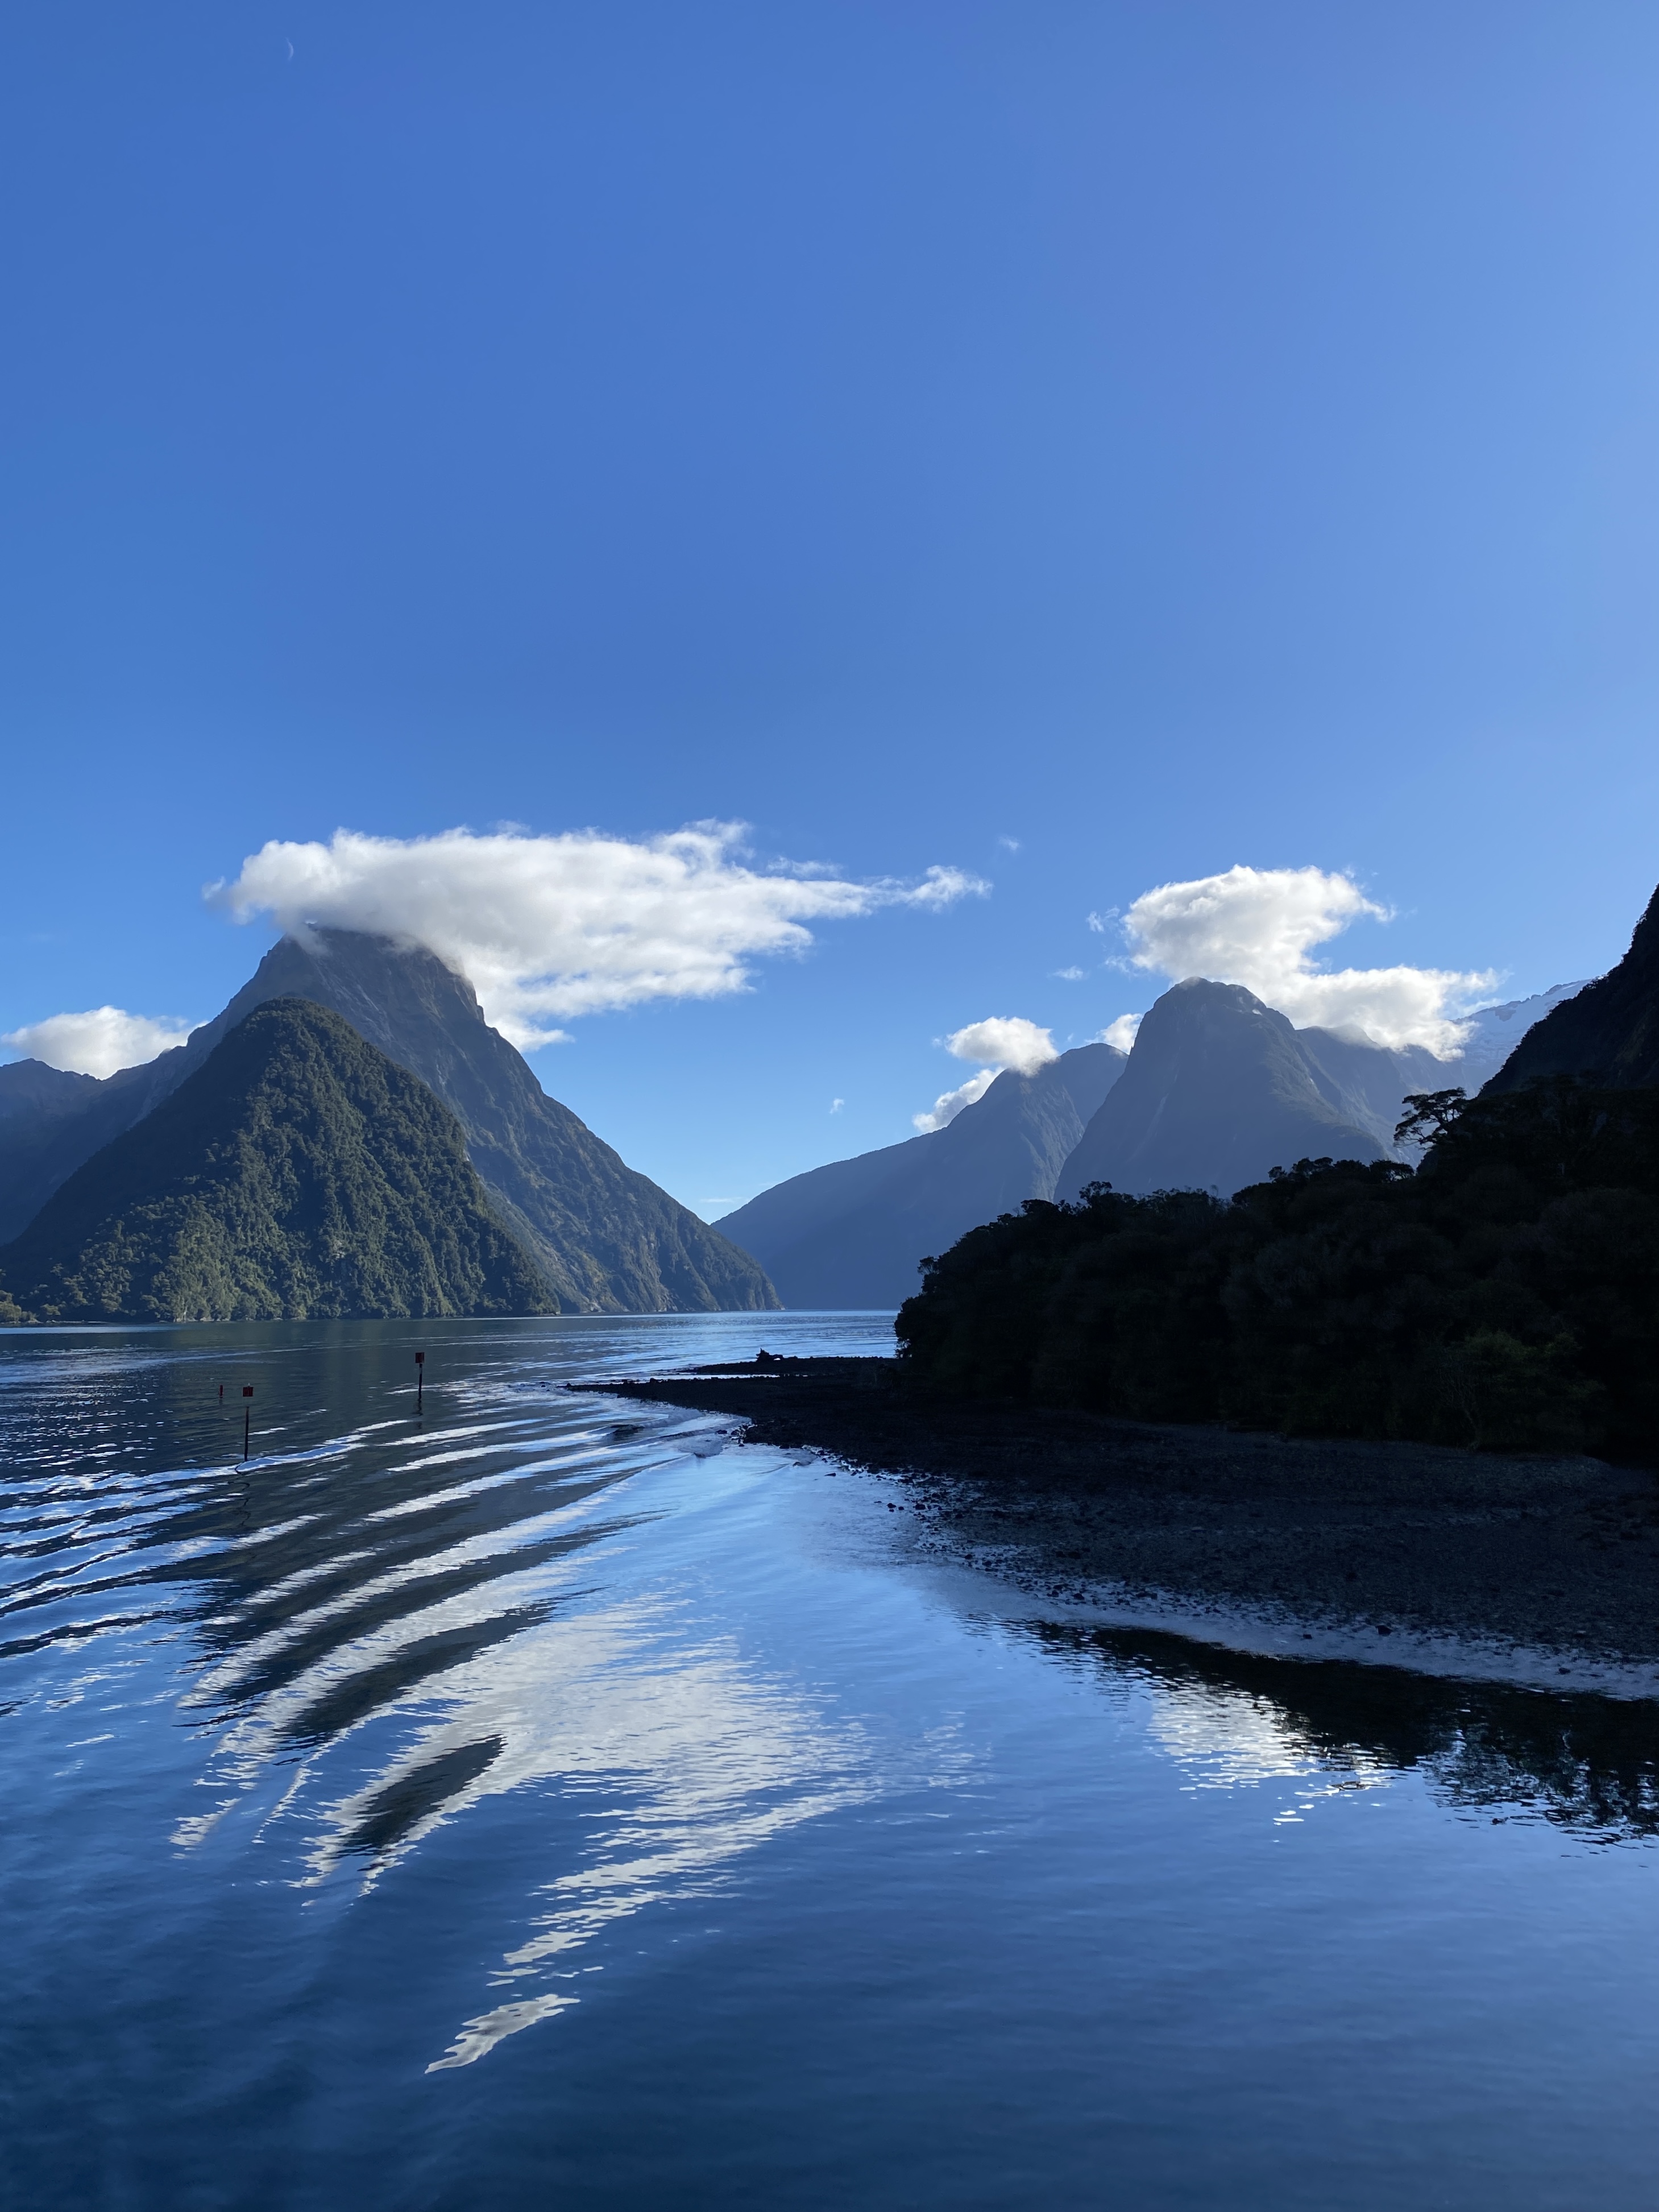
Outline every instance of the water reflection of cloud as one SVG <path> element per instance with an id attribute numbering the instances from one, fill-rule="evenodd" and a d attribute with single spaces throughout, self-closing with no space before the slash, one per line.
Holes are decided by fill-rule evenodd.
<path id="1" fill-rule="evenodd" d="M 530 1939 L 507 1954 L 495 1978 L 502 1999 L 464 2025 L 434 2069 L 471 2063 L 507 2036 L 568 2008 L 576 1998 L 562 1983 L 570 1957 L 620 1919 L 668 1900 L 709 1893 L 742 1856 L 787 1831 L 870 1797 L 878 1787 L 869 1742 L 855 1723 L 829 1721 L 802 1692 L 751 1673 L 730 1638 L 687 1642 L 685 1609 L 665 1600 L 640 1597 L 550 1622 L 446 1680 L 446 1711 L 365 1786 L 332 1806 L 310 1865 L 315 1880 L 336 1866 L 365 1820 L 400 1784 L 482 1741 L 496 1745 L 487 1765 L 413 1823 L 379 1859 L 375 1875 L 437 1826 L 488 1796 L 556 1781 L 564 1794 L 589 1794 L 602 1801 L 585 1834 L 580 1862 L 544 1884 Z"/>
<path id="2" fill-rule="evenodd" d="M 175 1844 L 194 1849 L 238 1808 L 260 1808 L 259 1833 L 296 1821 L 311 1831 L 298 1880 L 315 1886 L 353 1868 L 368 1891 L 443 1826 L 510 1793 L 557 1795 L 580 1819 L 548 1819 L 549 1847 L 567 1861 L 537 1871 L 540 1888 L 506 1901 L 521 1936 L 495 1970 L 495 2001 L 462 2025 L 435 2067 L 470 2064 L 508 2036 L 574 2003 L 573 1957 L 628 1915 L 720 1887 L 741 1857 L 781 1833 L 872 1796 L 878 1784 L 868 1739 L 858 1723 L 827 1719 L 813 1698 L 754 1668 L 731 1638 L 710 1636 L 684 1601 L 634 1583 L 627 1540 L 657 1514 L 623 1509 L 613 1458 L 597 1485 L 590 1437 L 543 1434 L 526 1456 L 463 1483 L 358 1503 L 328 1533 L 341 1549 L 311 1557 L 211 1618 L 219 1650 L 203 1665 L 187 1703 L 217 1723 L 216 1751 L 202 1779 L 216 1802 L 174 1829 Z M 454 1473 L 453 1431 L 435 1451 L 380 1473 L 399 1480 Z M 706 1437 L 642 1437 L 629 1459 L 659 1463 Z M 362 1745 L 371 1770 L 328 1793 L 348 1738 Z M 389 1532 L 428 1512 L 431 1527 L 399 1558 L 384 1551 Z M 507 1510 L 469 1527 L 489 1493 L 522 1485 Z M 273 1773 L 284 1784 L 274 1805 L 259 1787 Z M 585 1493 L 571 1496 L 572 1474 L 588 1479 Z"/>
<path id="3" fill-rule="evenodd" d="M 568 1960 L 617 1921 L 654 1905 L 710 1893 L 744 1855 L 792 1828 L 869 1798 L 877 1786 L 870 1747 L 856 1723 L 829 1721 L 801 1692 L 752 1673 L 730 1638 L 697 1640 L 687 1606 L 660 1596 L 639 1596 L 539 1621 L 442 1673 L 442 1708 L 363 1784 L 323 1808 L 303 1880 L 324 1881 L 350 1859 L 368 1855 L 363 1887 L 371 1887 L 439 1826 L 493 1797 L 545 1784 L 599 1801 L 584 1830 L 580 1861 L 545 1882 L 529 1940 L 506 1954 L 494 1978 L 502 1999 L 465 2023 L 434 2069 L 471 2064 L 505 2038 L 572 2006 Z M 245 1778 L 267 1758 L 283 1716 L 265 1711 L 234 1753 Z M 302 1767 L 276 1811 L 298 1812 L 308 1778 Z M 177 1839 L 195 1843 L 235 1800 L 234 1796 Z M 318 1693 L 302 1680 L 286 1692 L 284 1702 Z"/>
<path id="4" fill-rule="evenodd" d="M 696 1534 L 689 1549 L 672 1535 L 676 1507 L 721 1494 L 718 1474 L 685 1482 L 684 1462 L 721 1451 L 732 1425 L 653 1408 L 623 1424 L 560 1388 L 573 1362 L 659 1360 L 662 1328 L 630 1325 L 560 1347 L 543 1339 L 459 1342 L 421 1428 L 404 1413 L 408 1341 L 354 1328 L 326 1341 L 236 1336 L 153 1360 L 125 1342 L 104 1358 L 0 1364 L 0 1411 L 9 1474 L 0 1488 L 0 1616 L 17 1644 L 70 1654 L 70 1671 L 32 1676 L 27 1692 L 64 1707 L 102 1692 L 116 1670 L 159 1668 L 207 1758 L 191 1777 L 198 1814 L 168 1821 L 177 1848 L 233 1852 L 259 1844 L 262 1869 L 301 1887 L 381 1887 L 453 1822 L 464 1857 L 482 1857 L 477 1905 L 501 1917 L 493 1965 L 447 2014 L 428 2054 L 437 2068 L 466 2065 L 521 2028 L 567 2008 L 618 1923 L 650 1908 L 722 1890 L 769 1841 L 889 1789 L 956 1778 L 967 1755 L 952 1728 L 898 1748 L 710 1625 Z M 263 1429 L 252 1462 L 235 1462 L 242 1421 L 218 1402 L 218 1371 L 256 1353 Z M 91 1668 L 73 1662 L 80 1644 L 138 1629 L 148 1639 L 130 1652 L 106 1644 Z M 726 1322 L 683 1336 L 687 1358 L 728 1347 Z M 80 1728 L 70 1759 L 99 1759 L 111 1738 Z"/>
<path id="5" fill-rule="evenodd" d="M 1327 1774 L 1332 1765 L 1331 1753 L 1316 1748 L 1283 1708 L 1248 1692 L 1188 1683 L 1152 1686 L 1147 1735 L 1184 1771 L 1187 1787 L 1196 1790 L 1237 1790 L 1277 1780 L 1295 1780 Z M 1340 1760 L 1347 1786 L 1385 1787 L 1388 1771 L 1375 1759 L 1353 1751 Z"/>

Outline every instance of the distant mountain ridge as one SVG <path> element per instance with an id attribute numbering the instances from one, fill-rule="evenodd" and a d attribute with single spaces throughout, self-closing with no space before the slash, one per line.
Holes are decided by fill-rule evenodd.
<path id="1" fill-rule="evenodd" d="M 920 1261 L 945 1249 L 968 1229 L 1032 1197 L 1047 1198 L 1091 1115 L 1124 1070 L 1126 1055 L 1098 1042 L 1065 1053 L 1029 1077 L 1007 1070 L 944 1128 L 789 1178 L 722 1218 L 718 1226 L 760 1260 L 787 1305 L 799 1310 L 895 1307 L 915 1290 Z"/>
<path id="2" fill-rule="evenodd" d="M 426 1085 L 363 1040 L 338 1014 L 306 1000 L 279 997 L 251 1011 L 144 1120 L 101 1148 L 60 1187 L 18 1239 L 0 1249 L 0 1284 L 36 1321 L 209 1321 L 546 1311 L 552 1297 L 520 1246 L 495 1218 L 458 1121 Z"/>
<path id="3" fill-rule="evenodd" d="M 1073 1198 L 1096 1181 L 1131 1194 L 1179 1188 L 1214 1188 L 1225 1196 L 1304 1157 L 1370 1161 L 1399 1155 L 1395 1135 L 1409 1092 L 1477 1085 L 1531 1025 L 1582 988 L 1565 984 L 1531 998 L 1483 1009 L 1472 1018 L 1462 1057 L 1445 1060 L 1420 1047 L 1386 1048 L 1358 1036 L 1295 1026 L 1242 986 L 1195 978 L 1174 985 L 1146 1013 L 1127 1059 L 1099 1044 L 1067 1054 L 1030 1079 L 1006 1073 L 944 1130 L 812 1170 L 775 1187 L 722 1218 L 719 1227 L 757 1256 L 790 1307 L 883 1307 L 912 1294 L 918 1260 L 946 1249 L 959 1236 L 1032 1198 Z"/>
<path id="4" fill-rule="evenodd" d="M 149 1115 L 256 1006 L 278 996 L 298 996 L 338 1012 L 363 1038 L 428 1084 L 461 1121 L 471 1158 L 498 1215 L 525 1247 L 546 1280 L 555 1309 L 562 1312 L 775 1310 L 778 1300 L 757 1261 L 623 1161 L 571 1112 L 544 1092 L 519 1052 L 485 1022 L 471 985 L 427 951 L 356 933 L 319 929 L 304 945 L 285 937 L 264 956 L 256 974 L 218 1017 L 154 1061 L 108 1078 L 75 1110 L 0 1122 L 0 1237 L 16 1236 L 70 1174 L 99 1149 Z"/>
<path id="5" fill-rule="evenodd" d="M 1071 1200 L 1097 1181 L 1132 1194 L 1180 1187 L 1231 1190 L 1261 1178 L 1270 1167 L 1310 1153 L 1376 1159 L 1383 1149 L 1320 1085 L 1292 1024 L 1242 987 L 1194 978 L 1178 984 L 1156 1001 L 1142 1020 L 1125 1074 L 1090 1123 L 1057 1181 L 1056 1198 Z"/>
<path id="6" fill-rule="evenodd" d="M 1566 1006 L 1583 987 L 1571 984 L 1475 1014 L 1461 1056 L 1444 1060 L 1420 1047 L 1388 1048 L 1359 1037 L 1317 1028 L 1299 1029 L 1241 986 L 1195 978 L 1174 985 L 1144 1017 L 1125 1076 L 1102 1106 L 1059 1180 L 1056 1195 L 1070 1200 L 1097 1181 L 1133 1195 L 1168 1188 L 1210 1188 L 1226 1197 L 1302 1158 L 1366 1160 L 1402 1156 L 1394 1137 L 1407 1094 L 1459 1086 L 1470 1091 L 1553 1006 Z"/>
<path id="7" fill-rule="evenodd" d="M 34 1059 L 0 1065 L 0 1129 L 30 1118 L 52 1122 L 78 1112 L 90 1099 L 97 1087 L 95 1078 L 53 1067 Z"/>
<path id="8" fill-rule="evenodd" d="M 1304 1156 L 1375 1160 L 1389 1152 L 1404 1093 L 1443 1078 L 1447 1064 L 1419 1049 L 1398 1054 L 1328 1031 L 1298 1029 L 1242 986 L 1194 978 L 1174 985 L 1144 1016 L 1125 1074 L 1095 1115 L 1057 1182 L 1056 1197 L 1071 1200 L 1097 1181 L 1132 1194 L 1177 1188 L 1212 1188 L 1226 1195 Z"/>

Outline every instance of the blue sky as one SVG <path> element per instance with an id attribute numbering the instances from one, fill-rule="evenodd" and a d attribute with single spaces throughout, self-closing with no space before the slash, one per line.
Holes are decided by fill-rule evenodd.
<path id="1" fill-rule="evenodd" d="M 8 342 L 0 360 L 0 728 L 5 788 L 0 1031 L 97 1004 L 201 1019 L 246 976 L 270 935 L 201 902 L 269 840 L 428 836 L 460 824 L 644 840 L 707 818 L 749 823 L 753 865 L 821 863 L 848 883 L 961 869 L 991 892 L 812 923 L 809 951 L 750 960 L 749 991 L 585 1014 L 535 1060 L 544 1080 L 635 1163 L 708 1212 L 817 1160 L 890 1140 L 965 1071 L 934 1040 L 994 1014 L 1081 1039 L 1158 992 L 1085 918 L 1231 866 L 1346 871 L 1395 919 L 1357 918 L 1332 957 L 1506 971 L 1510 995 L 1609 965 L 1658 878 L 1659 15 L 1637 5 L 82 5 L 56 0 L 13 11 L 0 112 Z"/>

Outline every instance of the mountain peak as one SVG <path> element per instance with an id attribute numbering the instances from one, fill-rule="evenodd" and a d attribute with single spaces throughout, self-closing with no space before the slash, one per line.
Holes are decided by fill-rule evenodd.
<path id="1" fill-rule="evenodd" d="M 549 1306 L 548 1288 L 492 1212 L 457 1119 L 423 1083 L 362 1038 L 338 1013 L 291 995 L 257 1006 L 143 1121 L 96 1152 L 53 1195 L 20 1238 L 0 1252 L 9 1291 L 40 1320 L 217 1320 L 538 1312 Z"/>
<path id="2" fill-rule="evenodd" d="M 544 1274 L 562 1312 L 773 1310 L 776 1297 L 756 1261 L 624 1163 L 570 1111 L 544 1091 L 519 1051 L 485 1021 L 473 986 L 428 949 L 367 933 L 321 928 L 278 940 L 225 1011 L 155 1063 L 110 1078 L 84 1111 L 9 1159 L 9 1190 L 0 1189 L 0 1234 L 20 1230 L 70 1173 L 97 1149 L 153 1111 L 258 1006 L 287 996 L 331 1008 L 367 1041 L 429 1086 L 461 1121 L 471 1158 L 499 1215 Z"/>
<path id="3" fill-rule="evenodd" d="M 1322 1054 L 1336 1059 L 1373 1053 L 1392 1064 L 1392 1056 L 1328 1033 L 1297 1032 L 1285 1016 L 1241 986 L 1194 976 L 1175 985 L 1155 1002 L 1141 1023 L 1127 1066 L 1090 1123 L 1060 1177 L 1056 1195 L 1072 1199 L 1094 1181 L 1133 1194 L 1174 1188 L 1213 1188 L 1227 1194 L 1302 1157 L 1381 1158 L 1386 1147 L 1345 1105 L 1343 1081 L 1319 1063 Z"/>

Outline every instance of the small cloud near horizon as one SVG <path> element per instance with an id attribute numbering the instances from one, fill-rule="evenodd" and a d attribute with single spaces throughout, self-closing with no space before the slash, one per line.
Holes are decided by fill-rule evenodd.
<path id="1" fill-rule="evenodd" d="M 1085 980 L 1088 971 L 1082 968 L 1073 965 L 1053 972 L 1054 979 L 1073 981 Z"/>
<path id="2" fill-rule="evenodd" d="M 62 1012 L 0 1036 L 0 1044 L 60 1070 L 104 1079 L 123 1068 L 146 1064 L 185 1040 L 196 1024 L 170 1018 L 148 1018 L 108 1005 L 77 1012 Z"/>

